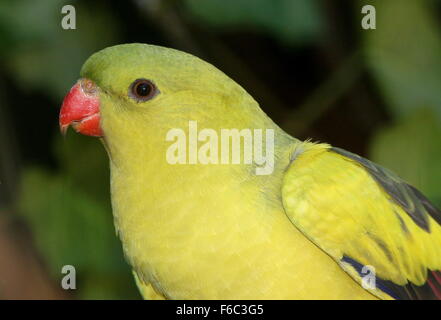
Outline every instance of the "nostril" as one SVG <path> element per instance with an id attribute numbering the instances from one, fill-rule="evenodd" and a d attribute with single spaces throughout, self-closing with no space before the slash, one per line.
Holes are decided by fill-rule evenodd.
<path id="1" fill-rule="evenodd" d="M 80 85 L 82 90 L 85 94 L 92 95 L 96 94 L 97 90 L 97 87 L 95 83 L 91 80 L 84 78 L 80 80 Z"/>

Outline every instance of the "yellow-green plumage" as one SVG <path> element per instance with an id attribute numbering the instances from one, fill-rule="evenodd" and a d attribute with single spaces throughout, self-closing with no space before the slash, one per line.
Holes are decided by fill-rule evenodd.
<path id="1" fill-rule="evenodd" d="M 112 202 L 116 229 L 122 241 L 125 254 L 145 298 L 194 299 L 367 299 L 391 297 L 378 290 L 368 292 L 360 286 L 358 276 L 353 268 L 338 262 L 344 253 L 363 263 L 374 265 L 379 275 L 400 285 L 410 280 L 419 285 L 425 282 L 427 269 L 441 270 L 441 227 L 431 218 L 431 233 L 421 229 L 396 205 L 389 200 L 387 194 L 362 167 L 352 160 L 330 151 L 328 145 L 301 142 L 285 133 L 263 113 L 256 102 L 240 86 L 214 67 L 193 56 L 171 49 L 139 44 L 131 44 L 108 48 L 92 56 L 83 67 L 82 76 L 93 80 L 100 88 L 101 125 L 104 132 L 104 141 L 110 157 Z M 166 133 L 173 128 L 188 128 L 188 120 L 195 120 L 200 128 L 274 129 L 275 135 L 275 169 L 272 175 L 255 175 L 254 165 L 171 165 L 164 159 L 170 143 L 165 140 Z M 161 92 L 149 102 L 137 103 L 129 98 L 128 89 L 133 81 L 139 78 L 151 79 Z M 373 239 L 379 238 L 395 258 L 392 263 Z M 400 216 L 410 231 L 404 234 L 396 215 Z"/>
<path id="2" fill-rule="evenodd" d="M 394 203 L 391 198 L 361 165 L 350 159 L 329 151 L 329 145 L 318 145 L 310 147 L 299 146 L 307 150 L 294 162 L 285 175 L 282 191 L 286 211 L 292 222 L 314 242 L 339 262 L 344 255 L 350 256 L 364 265 L 371 265 L 375 267 L 376 274 L 379 278 L 390 280 L 399 285 L 404 285 L 409 281 L 419 286 L 426 282 L 428 270 L 441 270 L 441 226 L 429 216 L 430 233 L 415 224 L 399 205 Z M 343 263 L 342 267 L 359 279 L 351 266 Z M 376 295 L 384 298 L 384 293 L 378 290 L 373 290 Z"/>

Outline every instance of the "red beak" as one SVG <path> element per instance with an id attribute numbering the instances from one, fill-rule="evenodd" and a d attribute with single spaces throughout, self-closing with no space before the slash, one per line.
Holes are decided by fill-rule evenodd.
<path id="1" fill-rule="evenodd" d="M 94 82 L 88 79 L 80 79 L 71 89 L 64 99 L 61 108 L 59 118 L 60 131 L 65 134 L 70 124 L 78 132 L 88 136 L 102 137 L 103 133 L 100 126 L 100 105 L 98 88 Z"/>

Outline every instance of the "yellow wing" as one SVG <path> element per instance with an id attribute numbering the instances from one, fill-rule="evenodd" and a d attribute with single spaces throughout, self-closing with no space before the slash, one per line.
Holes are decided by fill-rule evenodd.
<path id="1" fill-rule="evenodd" d="M 410 299 L 441 299 L 441 213 L 416 189 L 403 181 L 394 174 L 367 160 L 343 150 L 323 144 L 314 144 L 306 142 L 298 146 L 294 153 L 295 157 L 285 175 L 282 190 L 283 203 L 289 219 L 313 242 L 332 257 L 340 266 L 369 291 L 381 298 Z M 374 276 L 375 281 L 363 282 L 367 278 Z"/>

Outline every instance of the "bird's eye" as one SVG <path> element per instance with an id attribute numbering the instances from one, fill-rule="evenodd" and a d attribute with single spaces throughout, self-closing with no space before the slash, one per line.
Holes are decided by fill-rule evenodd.
<path id="1" fill-rule="evenodd" d="M 130 85 L 129 90 L 129 96 L 133 99 L 138 102 L 143 102 L 152 99 L 159 92 L 157 88 L 153 82 L 149 80 L 145 79 L 137 79 Z"/>

